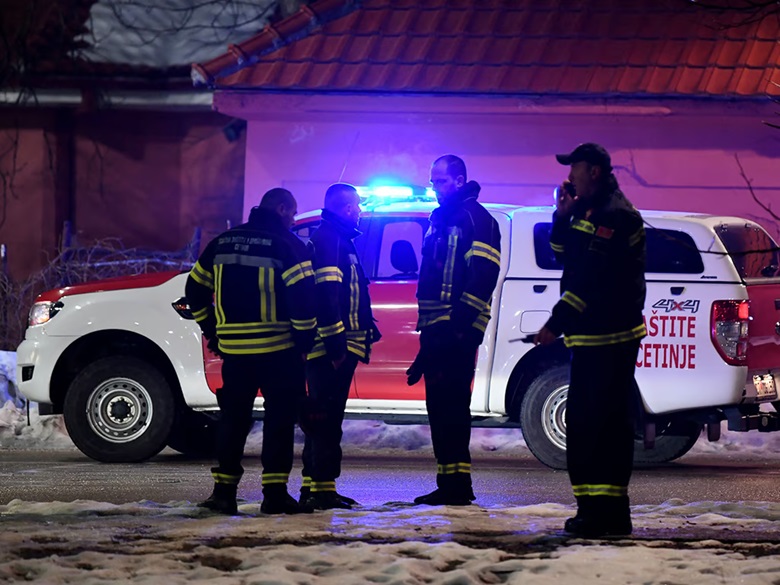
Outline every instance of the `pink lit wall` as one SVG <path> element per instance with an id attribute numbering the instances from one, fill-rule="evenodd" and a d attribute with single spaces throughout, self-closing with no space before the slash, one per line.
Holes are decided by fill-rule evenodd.
<path id="1" fill-rule="evenodd" d="M 224 93 L 214 99 L 220 112 L 249 119 L 245 173 L 244 216 L 266 189 L 280 184 L 292 190 L 298 199 L 300 212 L 320 207 L 325 187 L 339 180 L 363 185 L 380 176 L 427 186 L 429 165 L 437 156 L 450 152 L 464 157 L 471 177 L 482 184 L 484 201 L 549 205 L 552 191 L 568 171 L 556 163 L 554 153 L 569 151 L 580 142 L 595 140 L 610 150 L 617 177 L 626 194 L 639 208 L 688 211 L 740 216 L 758 221 L 776 237 L 780 237 L 780 223 L 753 200 L 734 157 L 738 157 L 757 197 L 780 216 L 780 132 L 761 123 L 776 116 L 771 104 L 759 102 L 676 102 L 527 101 L 481 98 L 379 97 L 244 95 Z"/>

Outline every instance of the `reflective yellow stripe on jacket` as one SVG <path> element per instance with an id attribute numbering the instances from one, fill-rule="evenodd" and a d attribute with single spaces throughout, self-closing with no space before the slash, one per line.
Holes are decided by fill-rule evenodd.
<path id="1" fill-rule="evenodd" d="M 618 332 L 606 334 L 588 335 L 564 335 L 564 342 L 567 347 L 581 347 L 610 345 L 627 342 L 633 340 L 640 339 L 646 336 L 647 332 L 644 323 L 627 331 Z"/>

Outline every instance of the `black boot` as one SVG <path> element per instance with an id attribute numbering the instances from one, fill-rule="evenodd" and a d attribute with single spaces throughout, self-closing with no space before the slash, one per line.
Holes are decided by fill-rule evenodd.
<path id="1" fill-rule="evenodd" d="M 348 501 L 356 502 L 350 498 L 346 498 L 333 491 L 319 491 L 312 492 L 306 501 L 304 505 L 313 510 L 346 509 L 352 509 L 353 504 Z"/>
<path id="2" fill-rule="evenodd" d="M 418 497 L 414 499 L 414 504 L 431 505 L 444 505 L 463 506 L 470 505 L 475 498 L 471 484 L 471 475 L 466 473 L 458 473 L 454 474 L 437 474 L 437 481 L 438 488 L 432 492 Z"/>
<path id="3" fill-rule="evenodd" d="M 287 488 L 285 484 L 274 484 L 263 487 L 264 498 L 261 507 L 261 512 L 267 514 L 273 515 L 278 514 L 295 514 L 311 512 L 309 508 L 302 506 L 287 492 Z"/>
<path id="4" fill-rule="evenodd" d="M 219 513 L 229 515 L 237 515 L 237 484 L 215 483 L 212 494 L 204 501 L 198 504 L 198 507 L 206 508 Z"/>
<path id="5" fill-rule="evenodd" d="M 594 496 L 577 496 L 578 511 L 575 517 L 565 520 L 564 531 L 575 536 L 586 538 L 629 536 L 633 528 L 630 516 L 629 500 L 627 496 L 622 497 Z"/>

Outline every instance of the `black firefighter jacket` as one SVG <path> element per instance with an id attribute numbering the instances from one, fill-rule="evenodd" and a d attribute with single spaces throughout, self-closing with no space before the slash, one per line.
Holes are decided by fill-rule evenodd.
<path id="1" fill-rule="evenodd" d="M 255 207 L 250 214 L 249 221 L 225 232 L 210 242 L 191 271 L 186 284 L 186 295 L 193 314 L 207 339 L 218 338 L 219 352 L 226 354 L 259 354 L 276 352 L 295 347 L 300 353 L 307 353 L 313 344 L 316 324 L 314 305 L 314 275 L 306 246 L 284 226 L 280 217 L 273 211 Z"/>
<path id="2" fill-rule="evenodd" d="M 554 212 L 550 244 L 558 260 L 562 263 L 561 298 L 554 307 L 547 327 L 554 333 L 563 334 L 566 346 L 601 346 L 641 339 L 646 333 L 642 315 L 646 292 L 644 272 L 645 268 L 645 233 L 641 215 L 615 185 L 596 196 L 590 207 L 576 203 L 571 218 L 560 217 Z"/>
<path id="3" fill-rule="evenodd" d="M 331 360 L 336 360 L 351 352 L 364 362 L 368 363 L 371 344 L 379 339 L 379 333 L 374 324 L 368 288 L 368 280 L 361 266 L 353 240 L 360 232 L 347 224 L 335 214 L 323 209 L 321 223 L 308 242 L 312 259 L 316 285 L 316 301 L 317 335 L 314 347 L 308 357 L 311 359 L 327 355 Z"/>
<path id="4" fill-rule="evenodd" d="M 480 186 L 474 181 L 470 181 L 460 190 L 455 200 L 444 203 L 434 210 L 430 217 L 430 227 L 423 242 L 422 259 L 417 294 L 419 308 L 417 329 L 441 330 L 442 335 L 461 334 L 464 339 L 479 345 L 483 338 L 490 316 L 490 303 L 498 278 L 500 266 L 500 233 L 498 223 L 483 206 L 477 202 Z"/>

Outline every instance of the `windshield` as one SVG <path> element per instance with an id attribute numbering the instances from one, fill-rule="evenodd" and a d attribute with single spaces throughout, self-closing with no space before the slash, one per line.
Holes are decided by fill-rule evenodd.
<path id="1" fill-rule="evenodd" d="M 780 277 L 780 250 L 775 242 L 769 234 L 756 224 L 750 223 L 742 224 L 721 224 L 716 228 L 716 232 L 732 259 L 742 279 L 768 278 L 775 278 Z"/>

